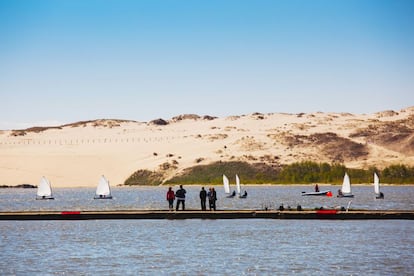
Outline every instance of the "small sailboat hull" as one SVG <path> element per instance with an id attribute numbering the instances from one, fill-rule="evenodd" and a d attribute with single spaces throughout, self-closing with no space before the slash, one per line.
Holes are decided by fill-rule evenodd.
<path id="1" fill-rule="evenodd" d="M 327 195 L 330 191 L 331 190 L 323 190 L 325 191 L 313 192 L 302 192 L 302 196 L 323 196 Z"/>
<path id="2" fill-rule="evenodd" d="M 376 194 L 375 198 L 378 199 L 384 199 L 384 194 L 381 192 L 380 194 Z"/>
<path id="3" fill-rule="evenodd" d="M 352 194 L 343 194 L 341 195 L 337 195 L 338 198 L 352 198 L 355 196 Z"/>
<path id="4" fill-rule="evenodd" d="M 246 198 L 247 198 L 247 195 L 240 195 L 239 198 L 243 198 L 241 199 Z"/>
<path id="5" fill-rule="evenodd" d="M 54 197 L 48 196 L 47 197 L 43 196 L 36 196 L 36 200 L 54 200 Z"/>
<path id="6" fill-rule="evenodd" d="M 113 199 L 113 197 L 111 196 L 95 196 L 94 199 Z"/>

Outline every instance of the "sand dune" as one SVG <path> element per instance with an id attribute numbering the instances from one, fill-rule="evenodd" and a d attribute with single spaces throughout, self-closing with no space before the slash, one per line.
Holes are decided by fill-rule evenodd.
<path id="1" fill-rule="evenodd" d="M 121 184 L 137 169 L 161 170 L 168 177 L 178 174 L 184 169 L 199 164 L 207 164 L 218 160 L 227 161 L 267 162 L 280 165 L 305 160 L 344 163 L 347 167 L 360 168 L 375 166 L 380 168 L 393 164 L 414 165 L 414 107 L 396 111 L 386 111 L 370 114 L 328 113 L 288 114 L 282 113 L 262 114 L 258 113 L 220 118 L 190 114 L 177 116 L 169 120 L 159 119 L 147 123 L 128 120 L 99 120 L 79 122 L 58 127 L 35 127 L 24 130 L 0 131 L 0 185 L 15 185 L 24 183 L 37 184 L 43 175 L 47 176 L 55 187 L 95 186 L 101 174 L 105 175 L 113 185 Z"/>

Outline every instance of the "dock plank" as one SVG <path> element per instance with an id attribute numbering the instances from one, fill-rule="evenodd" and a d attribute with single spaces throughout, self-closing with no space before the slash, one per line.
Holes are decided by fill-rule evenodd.
<path id="1" fill-rule="evenodd" d="M 16 212 L 0 212 L 0 220 L 89 220 L 112 219 L 206 219 L 295 219 L 299 220 L 304 219 L 358 220 L 379 219 L 377 220 L 389 219 L 414 220 L 414 211 L 404 211 L 394 210 L 384 211 L 362 210 L 354 211 L 324 210 L 283 211 L 241 210 L 209 211 L 198 211 L 194 210 L 182 211 L 152 210 L 118 210 L 116 211 L 38 211 Z"/>

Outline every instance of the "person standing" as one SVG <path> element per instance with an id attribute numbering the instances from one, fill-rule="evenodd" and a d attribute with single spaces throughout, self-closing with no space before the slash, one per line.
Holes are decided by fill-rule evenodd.
<path id="1" fill-rule="evenodd" d="M 176 210 L 178 211 L 180 203 L 182 204 L 182 210 L 185 210 L 185 198 L 186 190 L 182 188 L 184 187 L 181 185 L 180 184 L 180 189 L 177 190 L 175 194 L 176 200 L 177 198 Z"/>
<path id="2" fill-rule="evenodd" d="M 210 186 L 209 191 L 207 194 L 207 196 L 209 203 L 209 209 L 211 212 L 212 206 L 212 189 Z"/>
<path id="3" fill-rule="evenodd" d="M 173 209 L 173 204 L 175 199 L 175 195 L 173 189 L 172 191 L 172 187 L 169 187 L 169 190 L 167 192 L 166 198 L 169 203 L 169 210 L 172 211 Z"/>
<path id="4" fill-rule="evenodd" d="M 216 202 L 217 198 L 215 189 L 213 188 L 211 188 L 210 194 L 209 196 L 210 210 L 213 209 L 215 212 L 216 208 Z"/>
<path id="5" fill-rule="evenodd" d="M 202 187 L 199 195 L 201 203 L 201 210 L 205 211 L 206 209 L 206 202 L 207 194 L 206 190 Z"/>

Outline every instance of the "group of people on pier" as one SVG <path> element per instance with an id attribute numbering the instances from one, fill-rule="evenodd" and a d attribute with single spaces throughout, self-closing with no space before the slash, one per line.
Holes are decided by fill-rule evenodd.
<path id="1" fill-rule="evenodd" d="M 169 188 L 166 195 L 166 200 L 168 201 L 169 205 L 169 209 L 170 211 L 174 210 L 174 200 L 177 200 L 175 210 L 178 211 L 181 204 L 183 210 L 185 210 L 185 204 L 186 190 L 184 189 L 182 185 L 180 185 L 180 187 L 175 193 L 172 188 L 173 187 L 169 187 Z M 209 188 L 209 189 L 208 193 L 203 186 L 200 191 L 199 196 L 201 205 L 201 209 L 202 211 L 206 211 L 207 210 L 206 203 L 208 199 L 209 206 L 209 210 L 216 210 L 216 206 L 217 196 L 215 189 L 213 187 Z"/>

